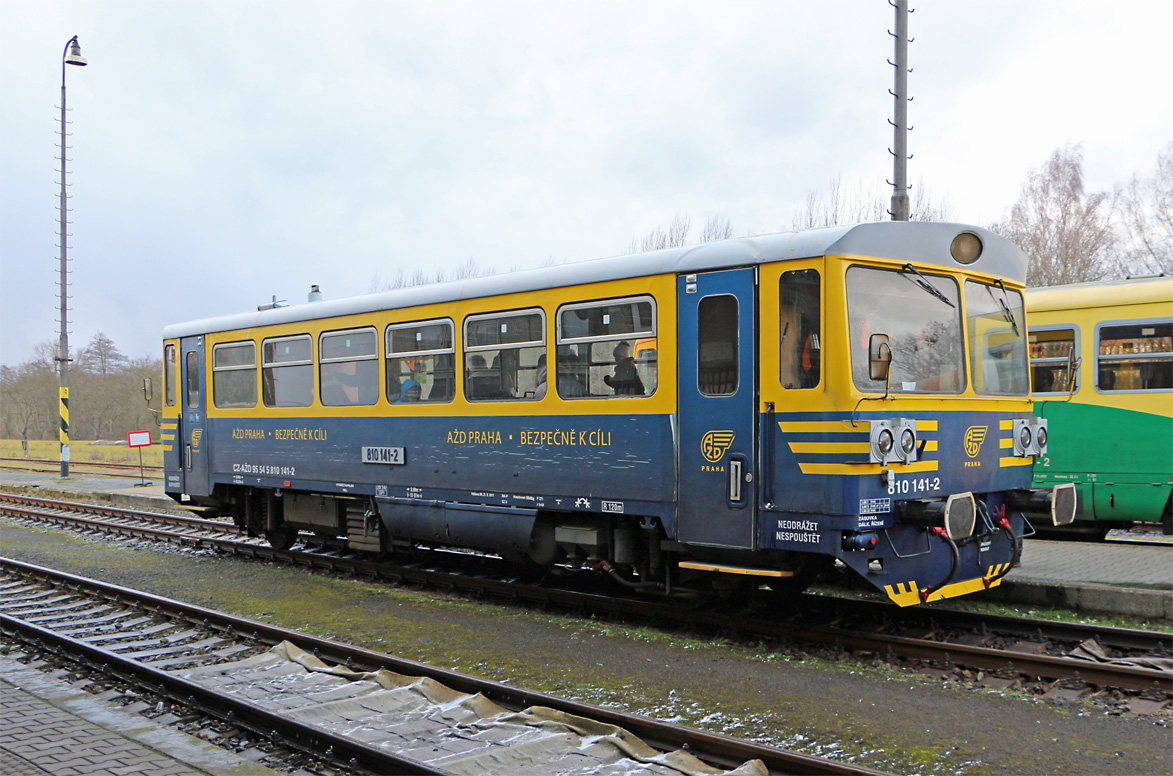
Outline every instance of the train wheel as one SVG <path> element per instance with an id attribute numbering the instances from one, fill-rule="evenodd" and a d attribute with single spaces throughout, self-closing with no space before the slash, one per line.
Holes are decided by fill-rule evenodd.
<path id="1" fill-rule="evenodd" d="M 277 527 L 266 532 L 266 538 L 272 547 L 277 550 L 282 551 L 290 549 L 296 540 L 298 535 L 298 531 L 286 523 L 282 523 Z"/>

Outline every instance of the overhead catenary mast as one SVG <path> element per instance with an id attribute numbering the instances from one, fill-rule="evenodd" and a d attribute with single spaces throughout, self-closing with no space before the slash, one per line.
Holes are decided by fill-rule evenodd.
<path id="1" fill-rule="evenodd" d="M 908 126 L 907 107 L 912 98 L 907 95 L 907 77 L 911 70 L 908 66 L 908 43 L 912 42 L 908 37 L 908 17 L 911 12 L 907 6 L 907 0 L 888 0 L 895 10 L 895 32 L 888 31 L 895 38 L 895 61 L 889 61 L 895 72 L 894 90 L 890 91 L 894 98 L 894 118 L 888 122 L 894 127 L 894 149 L 889 149 L 894 158 L 894 177 L 890 183 L 893 187 L 890 214 L 893 221 L 909 221 L 910 215 L 907 176 L 907 162 L 910 157 L 907 152 L 907 135 L 912 127 Z"/>

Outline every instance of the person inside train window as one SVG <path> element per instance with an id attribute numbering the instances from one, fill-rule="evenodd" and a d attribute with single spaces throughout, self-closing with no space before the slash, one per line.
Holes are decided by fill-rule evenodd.
<path id="1" fill-rule="evenodd" d="M 499 373 L 493 373 L 488 366 L 484 356 L 478 352 L 468 357 L 467 379 L 468 383 L 467 392 L 469 399 L 479 400 L 496 398 L 500 392 L 500 378 Z"/>
<path id="2" fill-rule="evenodd" d="M 644 386 L 639 376 L 634 359 L 631 356 L 631 345 L 626 341 L 621 341 L 615 347 L 613 351 L 616 367 L 613 375 L 604 375 L 603 379 L 606 385 L 610 387 L 616 395 L 642 395 L 646 392 Z"/>
<path id="3" fill-rule="evenodd" d="M 547 379 L 546 354 L 543 353 L 538 356 L 536 378 L 537 384 L 533 394 L 535 398 L 540 399 L 546 395 L 547 389 Z"/>
<path id="4" fill-rule="evenodd" d="M 398 398 L 394 399 L 392 403 L 417 402 L 421 399 L 422 386 L 416 379 L 416 372 L 414 368 L 414 364 L 408 364 L 409 371 L 403 377 L 400 384 L 400 389 Z"/>
<path id="5" fill-rule="evenodd" d="M 821 367 L 821 351 L 819 333 L 821 322 L 821 284 L 819 272 L 813 268 L 783 272 L 780 282 L 780 376 L 784 389 L 807 389 L 817 387 L 820 381 Z"/>

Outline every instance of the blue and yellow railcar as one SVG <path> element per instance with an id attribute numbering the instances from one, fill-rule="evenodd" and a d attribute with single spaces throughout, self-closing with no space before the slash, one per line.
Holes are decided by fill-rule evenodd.
<path id="1" fill-rule="evenodd" d="M 740 239 L 177 324 L 164 329 L 166 491 L 179 500 L 218 508 L 250 531 L 287 547 L 301 530 L 345 538 L 352 548 L 376 552 L 439 546 L 468 547 L 532 565 L 588 564 L 644 591 L 666 593 L 758 583 L 791 593 L 837 560 L 904 606 L 995 586 L 1017 560 L 1028 505 L 1064 523 L 1075 509 L 1073 488 L 1031 489 L 1032 463 L 1046 448 L 1046 423 L 1032 415 L 1022 290 L 1027 258 L 1017 247 L 988 231 L 960 225 L 891 222 Z"/>

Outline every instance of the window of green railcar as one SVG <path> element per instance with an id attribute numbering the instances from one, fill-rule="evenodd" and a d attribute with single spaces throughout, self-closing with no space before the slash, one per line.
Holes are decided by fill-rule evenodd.
<path id="1" fill-rule="evenodd" d="M 1101 324 L 1097 330 L 1097 389 L 1104 392 L 1173 391 L 1173 322 L 1156 320 L 1135 322 Z"/>
<path id="2" fill-rule="evenodd" d="M 1070 359 L 1074 356 L 1078 357 L 1077 331 L 1071 327 L 1045 329 L 1032 327 L 1029 336 L 1029 345 L 1032 392 L 1037 393 L 1069 393 L 1071 389 L 1068 376 L 1074 377 L 1075 385 L 1079 385 L 1078 374 L 1069 369 Z"/>

